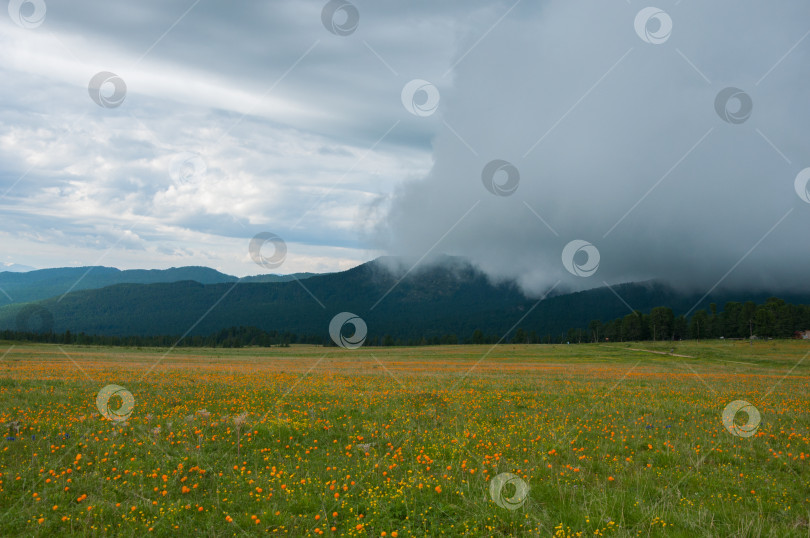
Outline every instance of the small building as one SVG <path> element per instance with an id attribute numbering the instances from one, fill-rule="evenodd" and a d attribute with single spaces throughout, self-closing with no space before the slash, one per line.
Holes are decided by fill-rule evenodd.
<path id="1" fill-rule="evenodd" d="M 796 331 L 794 334 L 794 338 L 799 339 L 801 339 L 810 340 L 810 330 L 806 330 L 802 331 Z"/>

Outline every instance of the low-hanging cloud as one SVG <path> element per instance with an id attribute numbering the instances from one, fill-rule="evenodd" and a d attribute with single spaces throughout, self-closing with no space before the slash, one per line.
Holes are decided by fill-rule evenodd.
<path id="1" fill-rule="evenodd" d="M 538 294 L 558 283 L 558 289 L 581 289 L 619 282 L 656 279 L 707 291 L 715 286 L 787 289 L 805 288 L 810 252 L 803 241 L 810 222 L 810 207 L 794 186 L 795 177 L 810 164 L 806 154 L 810 116 L 807 25 L 810 5 L 798 2 L 772 4 L 750 1 L 661 3 L 658 10 L 617 2 L 574 2 L 552 1 L 520 6 L 493 27 L 496 20 L 479 21 L 459 43 L 452 87 L 443 90 L 440 111 L 444 125 L 434 139 L 434 165 L 427 177 L 401 185 L 390 199 L 390 208 L 376 239 L 390 251 L 418 258 L 431 251 L 466 256 L 495 278 L 517 279 L 529 293 Z"/>

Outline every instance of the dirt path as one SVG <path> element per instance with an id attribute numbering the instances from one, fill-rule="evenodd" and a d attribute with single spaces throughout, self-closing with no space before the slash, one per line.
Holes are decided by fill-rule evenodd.
<path id="1" fill-rule="evenodd" d="M 660 351 L 649 350 L 637 348 L 623 348 L 635 351 L 645 352 L 663 355 L 670 356 L 688 358 L 696 358 L 693 356 L 685 355 L 666 352 Z"/>
<path id="2" fill-rule="evenodd" d="M 688 358 L 697 358 L 689 355 L 678 354 L 660 351 L 650 350 L 638 348 L 628 348 L 617 346 L 604 346 L 609 347 L 615 349 L 629 350 L 643 352 L 651 353 L 668 356 Z"/>

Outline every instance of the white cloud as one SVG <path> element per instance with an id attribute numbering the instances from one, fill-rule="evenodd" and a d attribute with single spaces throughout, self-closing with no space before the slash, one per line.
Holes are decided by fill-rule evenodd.
<path id="1" fill-rule="evenodd" d="M 325 100 L 294 98 L 289 90 L 268 92 L 271 86 L 251 80 L 273 78 L 280 90 L 285 82 L 295 83 L 296 71 L 283 72 L 302 56 L 283 54 L 272 66 L 245 65 L 238 77 L 220 75 L 204 64 L 187 64 L 157 53 L 138 63 L 130 42 L 108 38 L 100 43 L 76 29 L 30 32 L 3 23 L 0 43 L 9 53 L 0 58 L 0 73 L 13 83 L 0 92 L 6 105 L 0 112 L 0 153 L 4 161 L 0 208 L 8 217 L 5 244 L 16 251 L 16 260 L 41 267 L 102 262 L 122 268 L 196 264 L 225 268 L 237 275 L 261 273 L 263 269 L 245 262 L 247 240 L 259 231 L 272 230 L 290 242 L 290 257 L 283 272 L 344 269 L 377 255 L 362 242 L 363 231 L 373 224 L 365 207 L 410 176 L 427 172 L 431 156 L 424 148 L 364 139 L 352 124 L 348 130 L 356 133 L 344 138 L 327 132 L 345 117 L 325 86 Z M 90 101 L 86 88 L 89 78 L 99 69 L 113 70 L 127 82 L 128 94 L 121 108 L 105 110 Z M 171 177 L 172 159 L 183 152 L 197 153 L 208 171 L 183 182 Z M 315 63 L 320 62 L 317 45 L 310 52 Z M 320 28 L 309 44 L 323 38 Z M 50 17 L 50 23 L 58 28 L 58 17 Z"/>

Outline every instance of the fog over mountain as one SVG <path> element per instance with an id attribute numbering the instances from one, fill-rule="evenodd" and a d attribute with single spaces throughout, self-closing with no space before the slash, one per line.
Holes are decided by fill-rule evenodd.
<path id="1" fill-rule="evenodd" d="M 453 70 L 453 86 L 441 94 L 443 120 L 454 128 L 439 131 L 434 140 L 434 166 L 424 179 L 403 184 L 395 193 L 381 234 L 389 248 L 418 256 L 442 237 L 443 251 L 465 254 L 492 275 L 519 279 L 528 290 L 540 291 L 554 284 L 576 288 L 656 278 L 707 292 L 712 286 L 807 289 L 810 254 L 803 239 L 810 224 L 810 208 L 794 185 L 796 175 L 810 164 L 807 154 L 810 74 L 805 68 L 810 52 L 807 36 L 810 7 L 807 3 L 705 2 L 659 4 L 673 22 L 671 32 L 663 44 L 645 43 L 632 25 L 640 4 L 552 1 L 504 18 L 481 44 L 474 46 L 480 32 L 464 36 L 458 50 L 473 49 Z M 599 250 L 598 270 L 586 279 L 569 273 L 561 262 L 564 247 L 573 240 L 585 240 Z M 519 183 L 512 194 L 497 197 L 486 190 L 481 177 L 486 164 L 496 158 L 510 162 L 519 173 Z M 743 112 L 735 124 L 724 120 L 715 108 L 719 93 L 729 86 L 745 92 L 727 102 L 728 113 Z M 660 21 L 651 20 L 648 31 L 661 31 Z M 578 264 L 587 264 L 587 255 L 580 251 Z M 508 182 L 504 170 L 494 183 Z M 745 105 L 753 105 L 747 120 Z"/>

